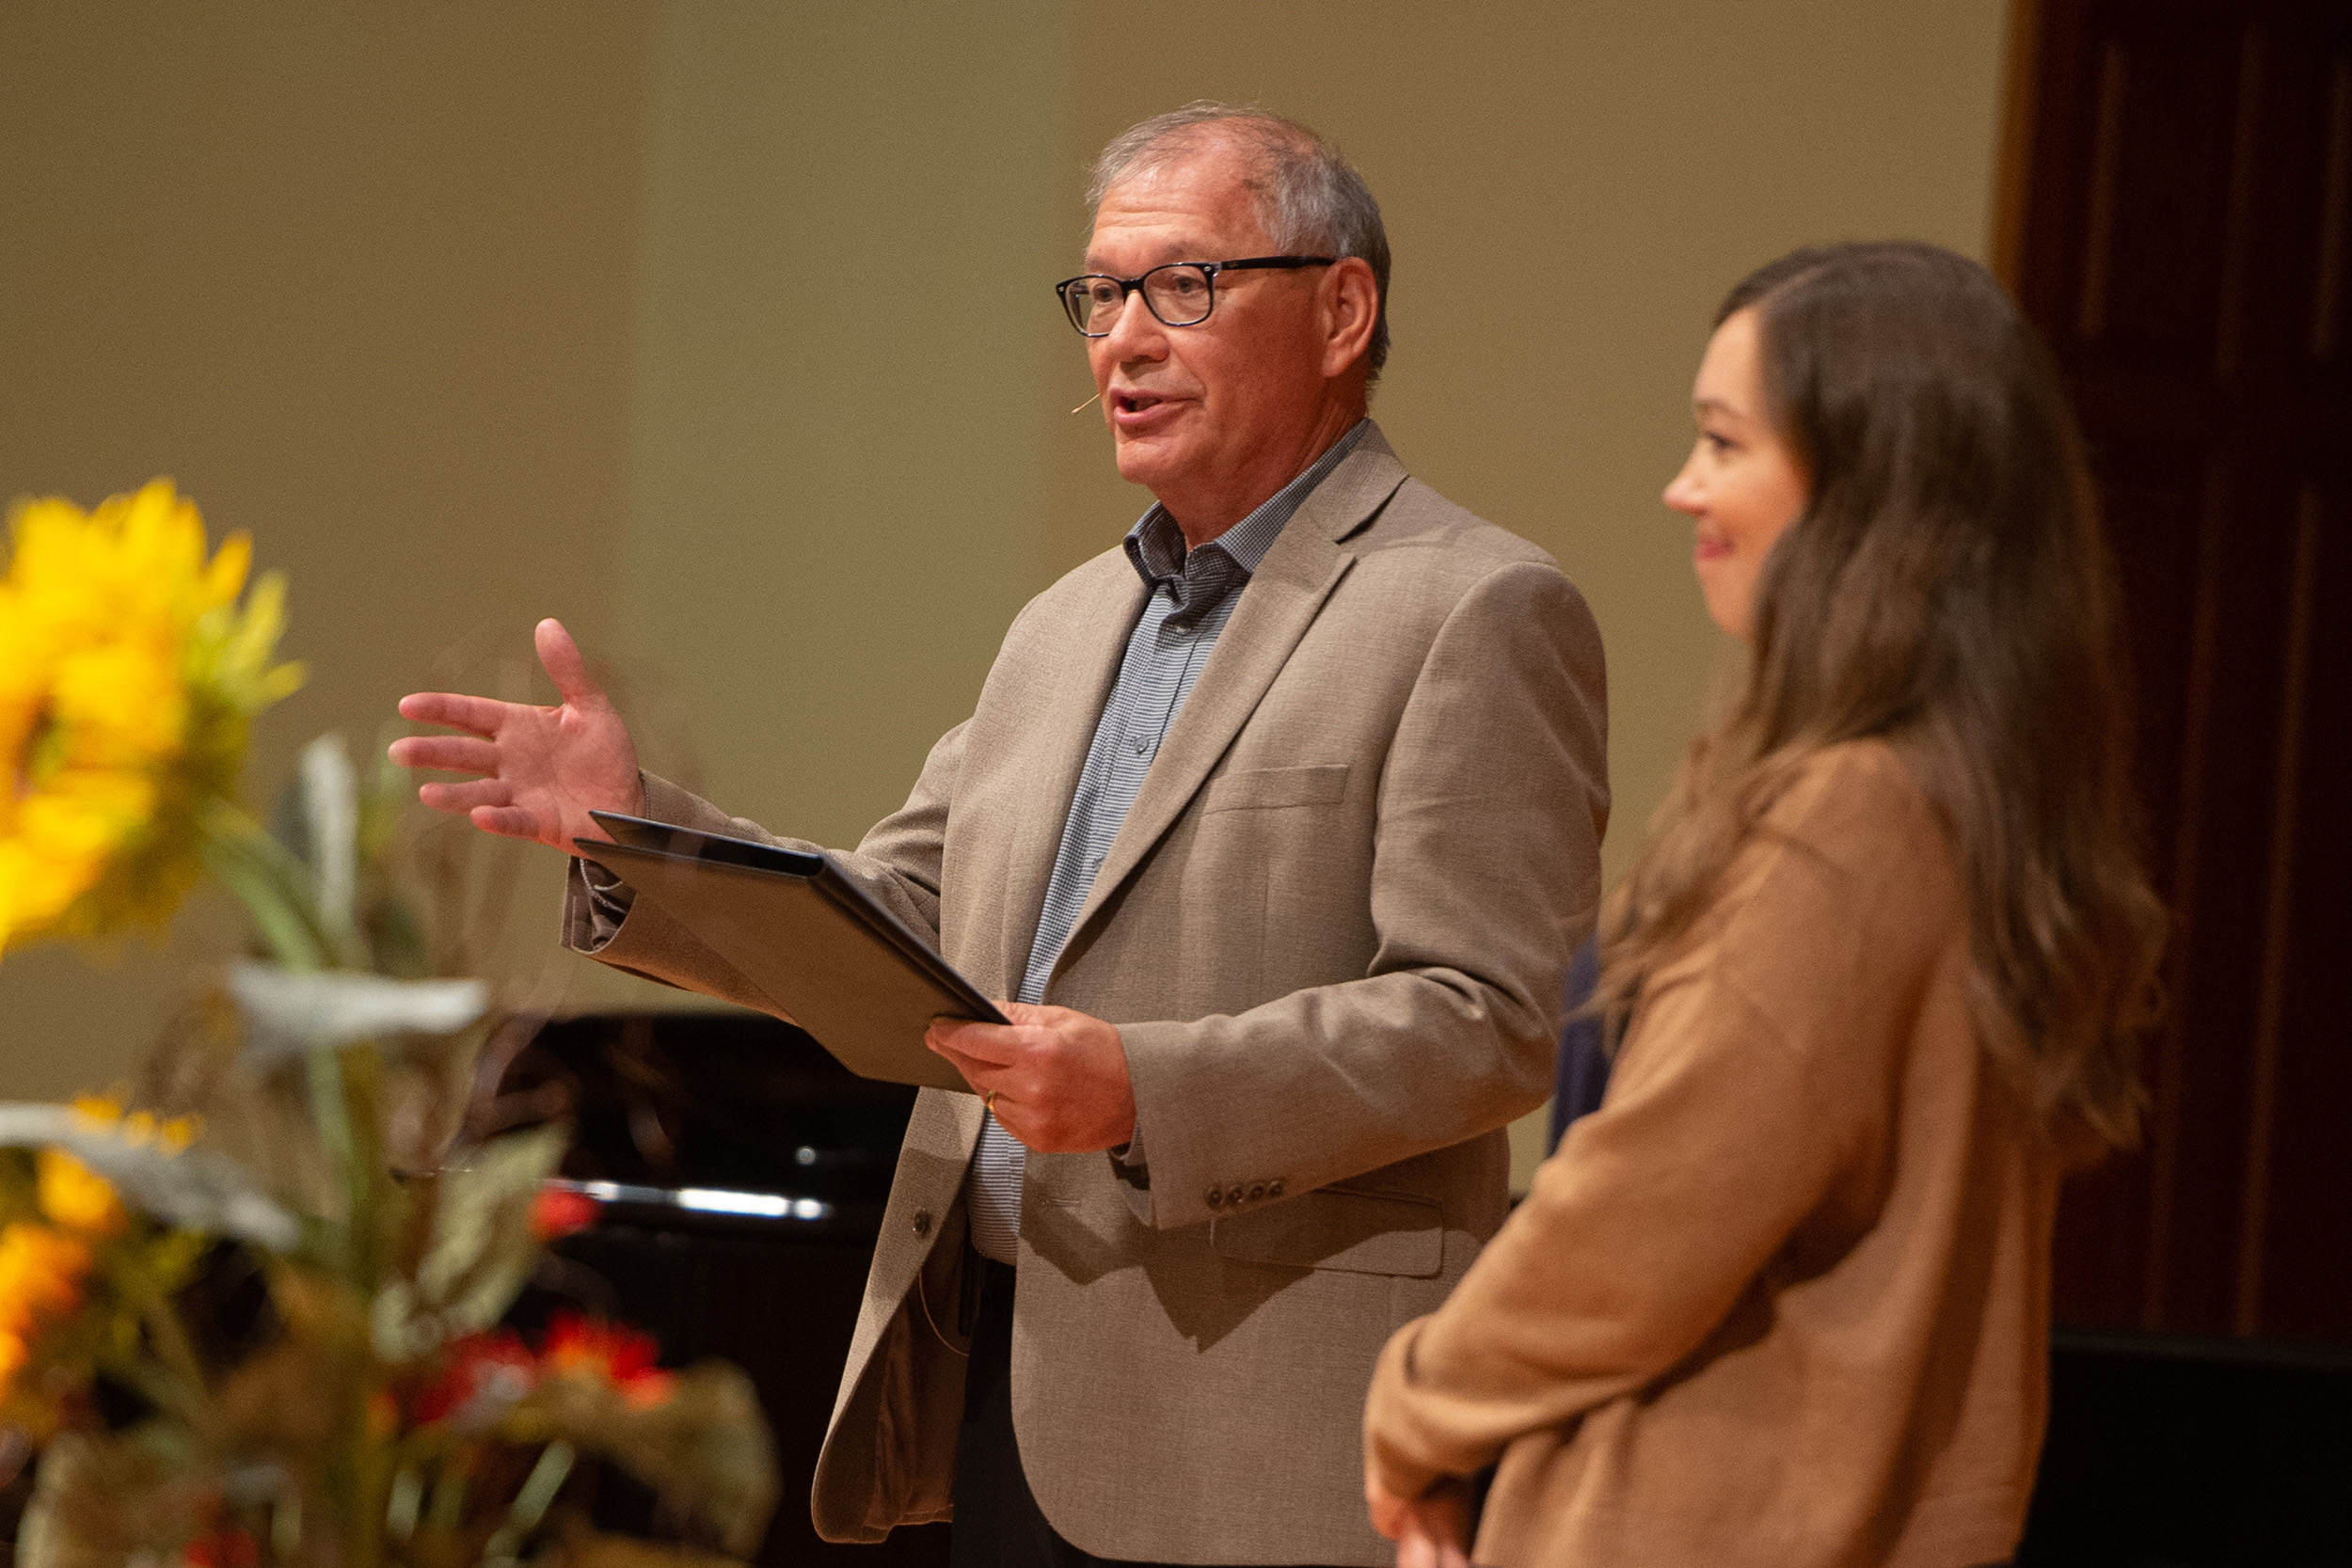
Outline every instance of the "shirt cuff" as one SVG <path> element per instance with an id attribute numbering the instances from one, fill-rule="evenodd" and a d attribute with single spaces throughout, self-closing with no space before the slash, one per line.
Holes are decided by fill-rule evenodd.
<path id="1" fill-rule="evenodd" d="M 1150 1180 L 1142 1128 L 1139 1118 L 1126 1144 L 1109 1150 L 1115 1175 L 1122 1181 L 1140 1191 L 1150 1191 Z"/>

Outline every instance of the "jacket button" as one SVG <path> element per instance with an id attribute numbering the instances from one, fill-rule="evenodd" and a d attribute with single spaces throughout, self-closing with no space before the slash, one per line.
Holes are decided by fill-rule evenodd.
<path id="1" fill-rule="evenodd" d="M 1245 1189 L 1239 1185 L 1230 1187 L 1226 1195 L 1228 1203 L 1238 1205 L 1245 1200 Z"/>
<path id="2" fill-rule="evenodd" d="M 1224 1195 L 1220 1188 L 1213 1186 L 1207 1191 L 1205 1202 L 1213 1209 L 1221 1207 L 1224 1200 Z"/>
<path id="3" fill-rule="evenodd" d="M 1285 1189 L 1283 1179 L 1278 1178 L 1268 1182 L 1266 1190 L 1267 1196 L 1272 1198 L 1279 1198 L 1282 1196 Z"/>
<path id="4" fill-rule="evenodd" d="M 1267 1195 L 1267 1185 L 1263 1182 L 1251 1183 L 1247 1196 L 1250 1202 L 1262 1201 Z"/>
<path id="5" fill-rule="evenodd" d="M 919 1239 L 928 1237 L 930 1232 L 933 1219 L 928 1211 L 917 1211 L 912 1217 L 911 1227 L 914 1235 Z"/>

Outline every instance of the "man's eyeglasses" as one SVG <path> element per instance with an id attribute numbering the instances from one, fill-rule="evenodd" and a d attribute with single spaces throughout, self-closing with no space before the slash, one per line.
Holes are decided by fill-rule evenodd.
<path id="1" fill-rule="evenodd" d="M 1130 292 L 1140 290 L 1150 311 L 1163 325 L 1173 327 L 1196 325 L 1207 319 L 1214 308 L 1216 277 L 1221 272 L 1246 270 L 1289 270 L 1334 263 L 1334 258 L 1291 255 L 1244 259 L 1218 262 L 1175 262 L 1155 267 L 1136 277 L 1120 278 L 1105 275 L 1081 275 L 1055 285 L 1073 326 L 1085 337 L 1098 338 L 1109 335 Z"/>

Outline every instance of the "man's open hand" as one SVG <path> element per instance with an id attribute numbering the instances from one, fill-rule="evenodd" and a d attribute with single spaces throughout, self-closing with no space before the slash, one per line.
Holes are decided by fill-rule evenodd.
<path id="1" fill-rule="evenodd" d="M 538 657 L 562 696 L 558 706 L 545 707 L 448 693 L 407 695 L 398 705 L 403 718 L 467 732 L 461 736 L 413 736 L 392 742 L 388 753 L 398 766 L 477 775 L 465 783 L 423 783 L 418 796 L 430 808 L 468 816 L 474 825 L 492 833 L 532 839 L 570 854 L 574 837 L 607 838 L 588 814 L 593 810 L 639 815 L 644 803 L 637 754 L 626 726 L 591 676 L 574 641 L 556 619 L 541 620 L 533 636 Z"/>
<path id="2" fill-rule="evenodd" d="M 1003 1002 L 996 1004 L 1012 1023 L 999 1025 L 948 1019 L 934 1020 L 926 1037 L 929 1047 L 955 1065 L 977 1093 L 994 1096 L 993 1110 L 1001 1125 L 1025 1147 L 1042 1152 L 1089 1152 L 1116 1148 L 1131 1140 L 1136 1124 L 1136 1106 L 1122 1040 L 1114 1025 L 1068 1008 Z"/>

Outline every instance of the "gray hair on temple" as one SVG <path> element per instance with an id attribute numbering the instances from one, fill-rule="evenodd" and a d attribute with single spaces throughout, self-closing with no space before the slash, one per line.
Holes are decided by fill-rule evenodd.
<path id="1" fill-rule="evenodd" d="M 1362 178 L 1332 143 L 1299 122 L 1261 108 L 1200 100 L 1138 123 L 1110 142 L 1097 158 L 1086 199 L 1090 212 L 1097 209 L 1114 183 L 1187 157 L 1220 134 L 1238 139 L 1257 157 L 1258 170 L 1248 182 L 1263 226 L 1279 253 L 1360 257 L 1372 266 L 1380 308 L 1367 356 L 1371 376 L 1376 380 L 1389 355 L 1390 332 L 1386 318 L 1391 259 L 1379 207 Z"/>

